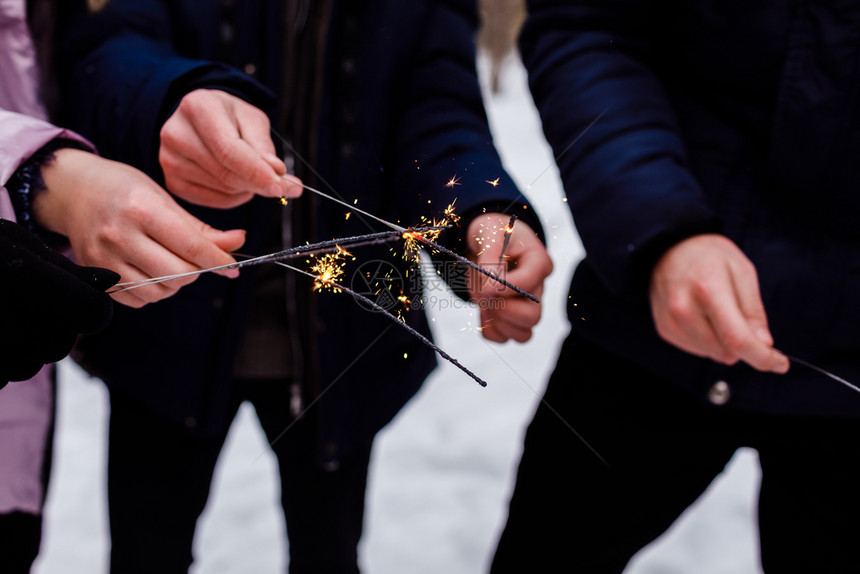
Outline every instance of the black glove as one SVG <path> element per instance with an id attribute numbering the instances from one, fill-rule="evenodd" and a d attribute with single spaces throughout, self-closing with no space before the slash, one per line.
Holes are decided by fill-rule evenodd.
<path id="1" fill-rule="evenodd" d="M 93 333 L 106 327 L 112 318 L 113 309 L 111 299 L 104 291 L 117 283 L 119 275 L 107 269 L 79 266 L 48 247 L 33 234 L 13 222 L 0 219 L 0 389 L 9 381 L 18 381 L 30 378 L 45 364 L 58 361 L 66 356 L 75 344 L 78 333 Z"/>

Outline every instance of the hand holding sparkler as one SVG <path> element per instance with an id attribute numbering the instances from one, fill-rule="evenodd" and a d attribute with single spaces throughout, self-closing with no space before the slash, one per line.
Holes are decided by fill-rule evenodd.
<path id="1" fill-rule="evenodd" d="M 500 277 L 530 293 L 540 298 L 544 279 L 551 273 L 553 266 L 546 249 L 528 225 L 502 214 L 489 213 L 479 216 L 470 223 L 467 233 L 469 250 L 473 258 L 479 266 L 493 271 Z M 470 277 L 469 289 L 472 300 L 489 302 L 481 305 L 481 317 L 482 333 L 486 339 L 502 343 L 510 339 L 525 343 L 531 336 L 532 329 L 540 319 L 541 305 L 493 280 L 472 270 Z"/>
<path id="2" fill-rule="evenodd" d="M 773 343 L 760 293 L 756 270 L 740 249 L 728 238 L 715 234 L 704 234 L 691 237 L 676 244 L 664 253 L 653 269 L 650 288 L 651 309 L 657 331 L 664 340 L 687 352 L 726 364 L 734 364 L 741 359 L 757 370 L 784 373 L 789 369 L 789 359 L 773 347 Z"/>
<path id="3" fill-rule="evenodd" d="M 273 198 L 298 197 L 302 191 L 299 179 L 287 174 L 285 165 L 276 155 L 270 132 L 270 123 L 265 113 L 241 99 L 221 91 L 200 89 L 187 94 L 162 128 L 159 158 L 168 190 L 191 203 L 218 208 L 231 208 L 249 201 L 255 194 Z"/>
<path id="4" fill-rule="evenodd" d="M 41 166 L 46 189 L 36 195 L 33 206 L 36 219 L 44 228 L 67 237 L 80 264 L 111 269 L 119 273 L 124 281 L 134 281 L 227 264 L 235 261 L 229 252 L 236 250 L 245 242 L 244 230 L 219 231 L 192 216 L 175 202 L 171 196 L 143 173 L 127 165 L 101 158 L 91 153 L 75 149 L 62 149 L 55 152 L 55 160 Z M 113 295 L 117 302 L 137 308 L 173 295 L 179 288 L 196 279 L 190 276 Z M 236 270 L 221 270 L 220 274 L 231 277 L 238 275 Z"/>

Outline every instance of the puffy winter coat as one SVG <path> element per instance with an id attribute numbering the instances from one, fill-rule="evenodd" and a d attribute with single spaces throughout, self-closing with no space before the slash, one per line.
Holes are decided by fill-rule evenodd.
<path id="1" fill-rule="evenodd" d="M 324 2 L 326 16 L 316 47 L 326 47 L 320 69 L 310 73 L 320 91 L 296 90 L 294 74 L 301 76 L 305 54 L 285 62 L 286 21 L 297 33 L 317 33 L 302 16 L 310 3 L 299 0 L 299 16 L 285 17 L 284 2 L 192 0 L 111 0 L 96 16 L 70 15 L 62 51 L 68 58 L 64 97 L 70 123 L 94 140 L 104 155 L 137 165 L 158 179 L 157 151 L 160 126 L 183 94 L 196 87 L 213 87 L 237 94 L 271 113 L 275 129 L 288 131 L 300 155 L 312 158 L 313 171 L 300 172 L 307 182 L 324 186 L 364 210 L 407 225 L 418 223 L 421 215 L 436 216 L 456 197 L 459 214 L 475 214 L 484 207 L 515 209 L 537 228 L 513 182 L 506 176 L 491 141 L 474 67 L 473 33 L 477 18 L 473 0 Z M 203 432 L 222 428 L 227 413 L 233 363 L 252 293 L 253 271 L 234 282 L 205 276 L 167 300 L 137 310 L 117 309 L 112 328 L 88 342 L 83 362 L 93 372 L 132 395 L 165 417 Z M 415 392 L 436 363 L 432 352 L 380 314 L 367 311 L 345 294 L 311 293 L 310 285 L 300 280 L 294 296 L 298 313 L 290 318 L 302 347 L 295 354 L 306 403 L 319 400 L 323 460 L 334 463 L 355 442 L 367 442 Z M 340 206 L 307 195 L 294 203 L 294 217 L 286 227 L 294 244 L 368 232 L 367 220 Z M 222 211 L 189 206 L 189 210 L 218 228 L 242 227 L 250 231 L 243 251 L 262 254 L 265 244 L 263 234 L 275 211 L 284 209 L 276 201 L 259 199 L 237 209 Z M 364 262 L 377 260 L 404 279 L 405 293 L 417 303 L 419 282 L 386 247 L 356 253 Z M 425 314 L 412 310 L 405 320 L 425 334 L 429 334 Z M 289 95 L 292 106 L 278 113 Z M 459 178 L 455 187 L 444 187 L 451 178 Z M 486 183 L 501 178 L 497 188 Z"/>
<path id="2" fill-rule="evenodd" d="M 569 313 L 575 332 L 677 383 L 705 401 L 716 381 L 727 381 L 731 395 L 725 407 L 797 415 L 860 415 L 860 395 L 796 362 L 785 376 L 759 373 L 742 364 L 729 367 L 688 355 L 663 342 L 656 334 L 647 305 L 647 282 L 655 260 L 672 243 L 696 233 L 718 231 L 733 239 L 755 264 L 776 347 L 860 384 L 860 132 L 860 41 L 860 2 L 847 0 L 828 2 L 795 1 L 747 2 L 724 0 L 682 2 L 631 0 L 532 0 L 521 46 L 533 94 L 543 119 L 546 136 L 555 149 L 574 220 L 587 254 L 577 269 L 571 289 Z"/>

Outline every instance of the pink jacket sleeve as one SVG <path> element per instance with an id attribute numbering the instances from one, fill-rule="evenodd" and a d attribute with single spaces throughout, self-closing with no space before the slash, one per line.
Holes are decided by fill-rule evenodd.
<path id="1" fill-rule="evenodd" d="M 92 148 L 87 140 L 68 130 L 54 126 L 48 122 L 21 114 L 0 109 L 0 134 L 4 134 L 0 141 L 0 184 L 5 185 L 17 168 L 44 145 L 54 139 L 61 138 L 76 140 Z M 0 218 L 14 220 L 14 214 L 5 188 L 0 196 Z"/>

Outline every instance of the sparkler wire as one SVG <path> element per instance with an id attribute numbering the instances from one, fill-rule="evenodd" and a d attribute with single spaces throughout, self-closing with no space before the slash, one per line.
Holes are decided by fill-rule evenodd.
<path id="1" fill-rule="evenodd" d="M 393 230 L 331 240 L 290 248 L 270 254 L 263 255 L 224 265 L 177 274 L 145 279 L 140 281 L 119 283 L 114 290 L 107 292 L 111 294 L 172 280 L 216 271 L 241 268 L 284 259 L 322 252 L 333 249 L 337 246 L 355 247 L 391 241 L 400 238 L 402 232 Z M 443 226 L 430 226 L 426 227 L 415 228 L 416 233 L 448 228 Z"/>
<path id="2" fill-rule="evenodd" d="M 828 377 L 829 378 L 840 383 L 856 392 L 860 393 L 860 388 L 852 383 L 824 369 L 804 360 L 790 355 L 786 355 L 789 360 L 798 364 L 802 365 Z"/>
<path id="3" fill-rule="evenodd" d="M 424 243 L 432 248 L 452 257 L 505 286 L 536 303 L 540 303 L 540 299 L 534 295 L 509 282 L 492 272 L 476 264 L 467 258 L 440 245 L 424 237 L 420 233 L 414 235 L 415 239 Z"/>
<path id="4" fill-rule="evenodd" d="M 439 245 L 431 240 L 425 237 L 420 232 L 411 235 L 417 240 L 433 248 L 454 258 L 481 273 L 535 302 L 540 304 L 540 299 L 533 295 L 515 286 L 493 273 L 477 265 L 465 257 Z M 302 188 L 324 198 L 328 199 L 373 219 L 401 233 L 406 233 L 417 230 L 408 229 L 367 212 L 358 208 L 354 205 L 305 184 L 301 183 Z M 272 129 L 273 134 L 281 140 L 285 145 L 289 145 L 285 138 Z M 599 120 L 605 111 L 592 122 L 586 130 Z M 505 245 L 510 240 L 508 234 Z M 515 221 L 515 215 L 510 221 Z"/>
<path id="5" fill-rule="evenodd" d="M 328 284 L 342 291 L 367 304 L 406 330 L 436 352 L 442 357 L 454 365 L 473 379 L 482 387 L 486 387 L 487 383 L 453 357 L 448 354 L 438 346 L 422 334 L 384 308 L 365 296 L 354 291 L 334 281 L 327 281 Z M 275 261 L 276 264 L 300 273 L 318 280 L 317 276 L 304 270 L 279 261 Z"/>
<path id="6" fill-rule="evenodd" d="M 518 217 L 516 213 L 512 214 L 508 224 L 505 229 L 503 244 L 499 258 L 500 265 L 504 260 L 505 252 L 509 244 L 515 223 L 517 221 Z"/>

